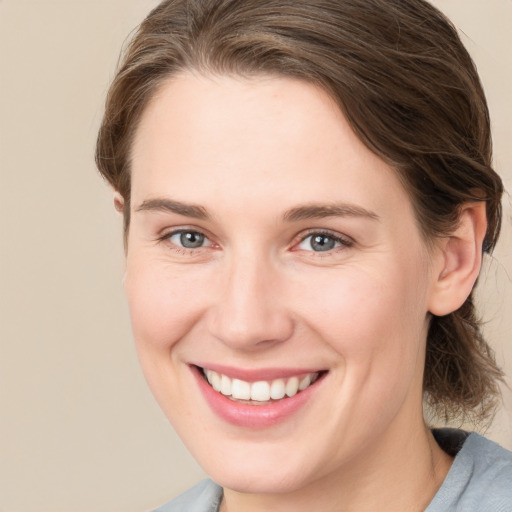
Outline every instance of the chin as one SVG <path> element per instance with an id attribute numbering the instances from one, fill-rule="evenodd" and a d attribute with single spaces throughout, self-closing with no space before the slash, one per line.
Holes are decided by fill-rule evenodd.
<path id="1" fill-rule="evenodd" d="M 274 445 L 269 442 L 247 442 L 229 443 L 222 446 L 219 442 L 214 449 L 206 450 L 204 446 L 200 447 L 189 447 L 194 457 L 213 481 L 225 488 L 242 493 L 255 494 L 283 494 L 299 490 L 318 478 L 322 477 L 329 469 L 315 461 L 314 454 L 303 452 L 290 446 Z"/>
<path id="2" fill-rule="evenodd" d="M 223 487 L 237 492 L 249 494 L 284 494 L 296 491 L 308 485 L 308 479 L 304 472 L 304 467 L 299 471 L 289 471 L 280 464 L 279 471 L 275 471 L 275 465 L 272 469 L 267 467 L 264 471 L 255 469 L 252 464 L 246 462 L 242 468 L 238 466 L 220 470 L 218 468 L 208 472 L 210 476 L 215 482 Z"/>

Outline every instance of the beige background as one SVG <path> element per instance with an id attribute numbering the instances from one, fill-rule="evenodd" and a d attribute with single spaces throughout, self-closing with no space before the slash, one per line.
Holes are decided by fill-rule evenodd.
<path id="1" fill-rule="evenodd" d="M 114 214 L 110 192 L 97 175 L 93 163 L 93 147 L 105 93 L 123 38 L 156 2 L 152 0 L 0 0 L 0 399 L 0 512 L 140 512 L 163 502 L 199 479 L 203 474 L 184 449 L 146 389 L 132 346 L 127 310 L 121 287 L 123 261 L 120 219 Z M 507 189 L 512 190 L 512 69 L 511 0 L 436 0 L 464 33 L 464 38 L 479 67 L 489 98 L 494 124 L 496 167 L 505 179 Z M 512 375 L 512 270 L 511 199 L 506 197 L 503 240 L 481 282 L 480 302 L 485 308 L 487 327 L 498 357 L 508 374 Z M 512 449 L 512 392 L 506 389 L 505 404 L 488 435 Z"/>

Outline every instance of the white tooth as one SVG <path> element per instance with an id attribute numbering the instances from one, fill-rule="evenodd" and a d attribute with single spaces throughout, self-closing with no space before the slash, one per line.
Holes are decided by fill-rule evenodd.
<path id="1" fill-rule="evenodd" d="M 233 379 L 232 383 L 231 392 L 232 397 L 238 399 L 249 400 L 251 397 L 251 386 L 248 382 L 237 379 Z"/>
<path id="2" fill-rule="evenodd" d="M 232 389 L 231 379 L 228 377 L 222 374 L 221 379 L 221 383 L 220 392 L 225 395 L 231 395 Z"/>
<path id="3" fill-rule="evenodd" d="M 266 401 L 270 400 L 270 386 L 267 382 L 263 381 L 259 381 L 252 384 L 251 389 L 251 399 L 257 401 Z"/>
<path id="4" fill-rule="evenodd" d="M 215 391 L 220 391 L 221 389 L 221 378 L 217 372 L 211 371 L 210 370 L 210 375 L 208 379 L 210 383 Z"/>
<path id="5" fill-rule="evenodd" d="M 206 378 L 211 385 L 211 370 L 207 369 L 203 369 L 203 372 Z"/>
<path id="6" fill-rule="evenodd" d="M 292 377 L 287 381 L 286 386 L 286 395 L 290 397 L 294 396 L 298 391 L 299 382 L 298 377 Z"/>
<path id="7" fill-rule="evenodd" d="M 270 397 L 273 399 L 282 399 L 285 395 L 285 383 L 283 379 L 277 379 L 272 382 L 270 388 Z"/>
<path id="8" fill-rule="evenodd" d="M 301 391 L 305 389 L 311 384 L 311 380 L 310 375 L 308 375 L 305 377 L 300 381 L 298 389 Z"/>

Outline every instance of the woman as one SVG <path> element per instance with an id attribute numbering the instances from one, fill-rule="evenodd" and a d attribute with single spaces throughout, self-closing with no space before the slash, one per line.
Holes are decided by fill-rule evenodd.
<path id="1" fill-rule="evenodd" d="M 211 478 L 158 510 L 225 511 L 511 510 L 512 455 L 483 437 L 455 430 L 430 431 L 423 414 L 423 405 L 439 417 L 484 420 L 493 413 L 502 376 L 480 331 L 471 298 L 484 251 L 492 251 L 500 229 L 502 182 L 492 169 L 488 112 L 477 72 L 451 24 L 424 0 L 245 0 L 166 0 L 147 17 L 127 49 L 109 93 L 97 149 L 97 166 L 115 190 L 115 207 L 124 214 L 127 263 L 125 283 L 139 358 L 151 390 L 187 446 Z"/>

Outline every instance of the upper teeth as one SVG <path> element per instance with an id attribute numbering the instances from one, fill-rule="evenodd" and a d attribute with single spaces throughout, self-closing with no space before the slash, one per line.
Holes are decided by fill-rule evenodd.
<path id="1" fill-rule="evenodd" d="M 204 373 L 208 381 L 213 388 L 225 395 L 235 399 L 265 402 L 271 399 L 281 399 L 286 396 L 291 397 L 310 386 L 318 377 L 317 372 L 299 376 L 295 376 L 286 379 L 282 378 L 269 381 L 265 381 L 249 382 L 238 379 L 232 379 L 227 376 L 208 369 L 204 369 Z"/>

